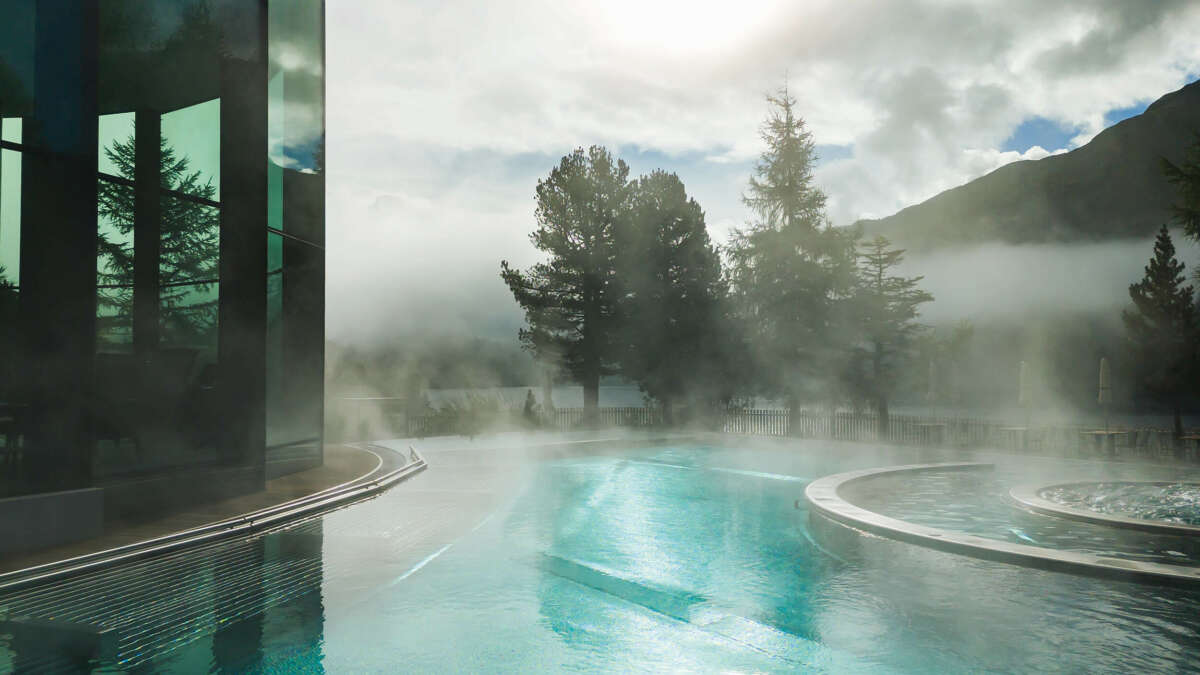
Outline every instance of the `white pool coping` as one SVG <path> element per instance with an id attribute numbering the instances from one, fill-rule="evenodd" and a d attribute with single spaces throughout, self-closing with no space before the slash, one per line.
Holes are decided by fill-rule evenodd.
<path id="1" fill-rule="evenodd" d="M 854 505 L 838 494 L 841 488 L 849 484 L 901 473 L 930 471 L 990 469 L 995 465 L 987 463 L 936 463 L 875 468 L 835 474 L 815 480 L 806 487 L 805 496 L 811 515 L 816 514 L 841 525 L 879 536 L 947 552 L 988 560 L 1053 571 L 1132 581 L 1177 585 L 1200 585 L 1200 568 L 1120 559 L 1092 554 L 1011 543 L 943 529 L 929 527 L 889 517 Z"/>

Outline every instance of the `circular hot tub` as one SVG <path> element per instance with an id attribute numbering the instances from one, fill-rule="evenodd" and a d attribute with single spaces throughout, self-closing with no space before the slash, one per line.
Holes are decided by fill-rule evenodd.
<path id="1" fill-rule="evenodd" d="M 1121 527 L 1175 534 L 1200 534 L 1200 483 L 1161 481 L 1092 481 L 1033 486 L 1020 486 L 1012 489 L 1009 496 L 1017 505 L 1037 513 Z"/>

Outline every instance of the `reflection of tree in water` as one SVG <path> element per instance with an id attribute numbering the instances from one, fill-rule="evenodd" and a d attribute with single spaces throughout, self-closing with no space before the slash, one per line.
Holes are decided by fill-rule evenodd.
<path id="1" fill-rule="evenodd" d="M 214 290 L 218 272 L 219 213 L 216 207 L 161 193 L 159 295 L 161 341 L 166 344 L 213 344 L 212 333 L 216 326 L 217 300 Z M 127 325 L 132 314 L 134 273 L 133 231 L 134 227 L 134 188 L 127 184 L 100 180 L 98 212 L 121 237 L 99 234 L 98 251 L 102 261 L 98 273 L 98 284 L 113 287 L 112 291 L 99 296 L 101 321 L 115 326 Z M 162 139 L 160 143 L 160 186 L 177 193 L 214 201 L 216 188 L 210 179 L 201 183 L 201 171 L 191 171 L 188 157 L 180 156 Z M 116 141 L 104 151 L 121 177 L 132 181 L 134 177 L 135 138 L 131 135 L 125 142 Z"/>

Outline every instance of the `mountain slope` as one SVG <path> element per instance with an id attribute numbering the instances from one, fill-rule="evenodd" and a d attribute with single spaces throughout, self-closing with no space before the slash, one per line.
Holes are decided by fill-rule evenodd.
<path id="1" fill-rule="evenodd" d="M 864 232 L 885 234 L 897 243 L 917 251 L 949 246 L 994 241 L 1016 243 L 1084 241 L 1148 236 L 1170 219 L 1169 208 L 1174 198 L 1173 187 L 1161 176 L 1160 157 L 1179 162 L 1200 127 L 1200 81 L 1159 98 L 1142 114 L 1123 121 L 1101 132 L 1089 143 L 1070 152 L 1033 161 L 1016 161 L 977 179 L 882 219 L 858 221 Z"/>

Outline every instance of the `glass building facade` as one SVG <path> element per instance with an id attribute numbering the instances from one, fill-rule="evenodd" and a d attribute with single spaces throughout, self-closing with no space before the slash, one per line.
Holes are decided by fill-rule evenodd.
<path id="1" fill-rule="evenodd" d="M 260 488 L 267 477 L 320 464 L 322 457 L 324 300 L 324 6 L 322 0 L 0 0 L 0 349 L 0 535 L 14 500 L 69 491 L 94 491 L 109 518 Z"/>

